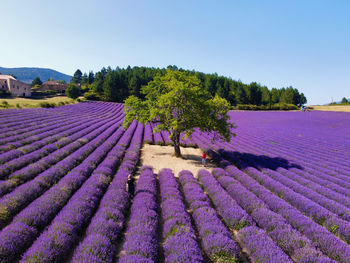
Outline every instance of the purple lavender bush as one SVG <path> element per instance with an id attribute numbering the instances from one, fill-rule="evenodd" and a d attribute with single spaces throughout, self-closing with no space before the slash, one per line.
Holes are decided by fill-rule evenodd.
<path id="1" fill-rule="evenodd" d="M 158 173 L 160 186 L 161 202 L 161 207 L 163 223 L 163 247 L 165 259 L 165 262 L 204 262 L 196 237 L 195 232 L 191 224 L 191 219 L 187 211 L 180 192 L 179 187 L 174 175 L 170 169 L 163 169 Z"/>
<path id="2" fill-rule="evenodd" d="M 157 194 L 156 179 L 151 168 L 144 168 L 141 172 L 135 191 L 135 195 L 131 209 L 130 220 L 126 231 L 125 242 L 123 246 L 123 252 L 119 262 L 131 262 L 135 255 L 152 261 L 156 261 L 158 254 L 158 236 L 157 232 L 159 219 L 158 216 L 158 207 L 156 198 Z"/>
<path id="3" fill-rule="evenodd" d="M 186 200 L 193 212 L 193 217 L 201 239 L 202 247 L 205 252 L 210 259 L 215 262 L 237 262 L 240 256 L 240 252 L 238 247 L 232 239 L 230 234 L 218 217 L 215 211 L 210 205 L 210 201 L 201 188 L 199 184 L 195 179 L 190 171 L 184 170 L 179 173 L 179 178 Z"/>

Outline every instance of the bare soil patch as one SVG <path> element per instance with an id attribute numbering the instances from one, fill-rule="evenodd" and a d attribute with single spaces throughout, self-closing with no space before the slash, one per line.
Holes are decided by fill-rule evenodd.
<path id="1" fill-rule="evenodd" d="M 350 112 L 350 105 L 336 105 L 338 106 L 334 105 L 330 106 L 324 105 L 326 106 L 321 106 L 315 105 L 317 106 L 310 106 L 314 109 L 312 110 L 327 111 L 337 111 L 346 112 Z"/>
<path id="2" fill-rule="evenodd" d="M 165 146 L 153 145 L 145 144 L 141 151 L 141 165 L 151 165 L 154 169 L 154 173 L 158 173 L 162 168 L 168 168 L 172 170 L 175 176 L 178 176 L 178 173 L 183 170 L 190 170 L 195 177 L 200 169 L 205 169 L 211 172 L 211 171 L 215 166 L 211 161 L 211 160 L 207 155 L 207 165 L 205 168 L 202 164 L 202 152 L 199 148 L 185 147 L 181 147 L 181 151 L 183 158 L 176 158 L 174 155 L 174 150 L 173 146 Z"/>

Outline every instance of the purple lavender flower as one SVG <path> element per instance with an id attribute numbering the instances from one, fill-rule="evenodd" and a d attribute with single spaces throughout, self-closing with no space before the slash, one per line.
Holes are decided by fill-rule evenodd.
<path id="1" fill-rule="evenodd" d="M 173 173 L 170 169 L 162 169 L 159 173 L 159 178 L 161 197 L 161 203 L 163 223 L 163 233 L 164 243 L 163 247 L 165 258 L 165 262 L 203 262 L 203 258 L 196 239 L 195 233 L 192 227 L 190 217 L 186 210 L 186 208 L 182 198 L 180 190 Z"/>
<path id="2" fill-rule="evenodd" d="M 246 227 L 240 230 L 237 235 L 239 239 L 244 245 L 245 249 L 247 249 L 249 255 L 253 260 L 255 262 L 293 262 L 266 234 L 264 231 L 255 227 L 251 226 L 252 227 Z"/>
<path id="3" fill-rule="evenodd" d="M 158 252 L 158 237 L 157 233 L 158 223 L 157 203 L 156 198 L 157 191 L 156 186 L 156 179 L 151 169 L 143 168 L 135 190 L 135 197 L 131 209 L 130 219 L 127 230 L 122 255 L 120 259 L 121 262 L 129 262 L 136 255 L 154 261 L 156 260 Z"/>
<path id="4" fill-rule="evenodd" d="M 179 180 L 182 186 L 185 197 L 190 206 L 193 211 L 193 217 L 200 236 L 203 248 L 208 257 L 215 262 L 219 261 L 228 262 L 236 262 L 239 257 L 239 249 L 232 239 L 230 234 L 218 217 L 214 209 L 210 206 L 210 202 L 208 198 L 204 193 L 199 184 L 195 179 L 190 171 L 183 170 L 178 174 L 180 175 Z"/>

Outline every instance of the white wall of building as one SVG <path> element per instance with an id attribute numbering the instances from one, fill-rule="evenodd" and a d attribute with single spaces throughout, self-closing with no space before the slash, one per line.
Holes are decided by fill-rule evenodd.
<path id="1" fill-rule="evenodd" d="M 28 84 L 21 82 L 17 80 L 11 76 L 5 75 L 0 75 L 1 82 L 7 83 L 6 84 L 8 90 L 11 94 L 13 96 L 31 97 L 31 86 Z"/>

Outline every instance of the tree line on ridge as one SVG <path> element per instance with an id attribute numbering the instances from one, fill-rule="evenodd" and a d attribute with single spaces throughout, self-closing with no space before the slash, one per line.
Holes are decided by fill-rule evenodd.
<path id="1" fill-rule="evenodd" d="M 162 76 L 166 74 L 167 69 L 183 71 L 196 76 L 200 81 L 201 88 L 205 89 L 213 96 L 218 95 L 228 101 L 232 106 L 247 105 L 252 105 L 262 107 L 267 110 L 277 104 L 286 104 L 298 106 L 305 104 L 307 101 L 306 97 L 295 88 L 291 86 L 287 87 L 269 89 L 269 88 L 256 82 L 246 84 L 240 81 L 216 74 L 208 74 L 196 71 L 191 71 L 182 69 L 175 66 L 169 66 L 166 68 L 142 67 L 132 67 L 128 66 L 127 68 L 103 68 L 98 72 L 83 73 L 78 69 L 74 74 L 71 83 L 80 84 L 81 90 L 84 94 L 85 98 L 92 100 L 102 100 L 116 102 L 123 102 L 128 96 L 133 95 L 142 99 L 144 98 L 140 91 L 142 86 L 147 85 L 157 74 Z"/>

